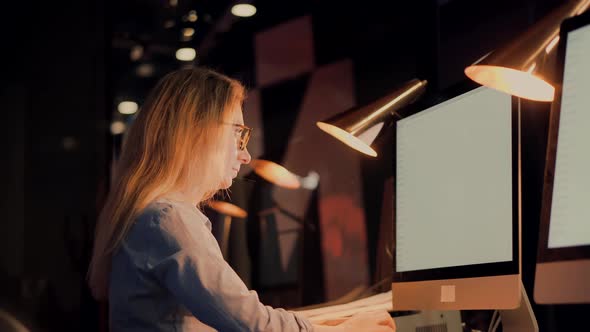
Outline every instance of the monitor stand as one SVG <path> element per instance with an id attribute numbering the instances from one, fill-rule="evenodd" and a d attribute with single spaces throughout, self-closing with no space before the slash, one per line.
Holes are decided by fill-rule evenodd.
<path id="1" fill-rule="evenodd" d="M 502 332 L 539 332 L 538 324 L 530 303 L 524 286 L 521 280 L 521 298 L 519 307 L 511 310 L 499 310 L 499 315 L 502 322 Z M 489 330 L 495 331 L 496 326 Z M 497 322 L 494 324 L 493 319 L 491 324 L 496 325 L 497 325 Z"/>
<path id="2" fill-rule="evenodd" d="M 413 332 L 418 331 L 431 332 L 438 331 L 459 332 L 463 331 L 461 319 L 461 314 L 459 310 L 445 311 L 430 310 L 428 311 L 421 311 L 413 314 L 395 317 L 394 318 L 396 326 L 396 331 L 401 332 Z"/>

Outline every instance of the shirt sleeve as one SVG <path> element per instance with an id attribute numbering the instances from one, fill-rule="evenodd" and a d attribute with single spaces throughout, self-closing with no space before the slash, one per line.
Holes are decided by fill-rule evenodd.
<path id="1" fill-rule="evenodd" d="M 217 242 L 202 220 L 183 220 L 183 215 L 171 207 L 152 220 L 152 228 L 161 235 L 153 237 L 154 243 L 150 247 L 154 249 L 147 261 L 149 270 L 161 284 L 165 287 L 200 321 L 220 331 L 312 331 L 313 327 L 307 319 L 295 313 L 263 305 L 259 300 L 257 293 L 249 290 L 240 278 L 224 259 Z"/>

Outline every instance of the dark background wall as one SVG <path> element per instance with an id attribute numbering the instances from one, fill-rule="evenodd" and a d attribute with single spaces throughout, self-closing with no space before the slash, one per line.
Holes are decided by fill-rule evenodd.
<path id="1" fill-rule="evenodd" d="M 3 12 L 2 36 L 6 56 L 0 88 L 0 108 L 4 125 L 0 132 L 4 155 L 0 176 L 2 192 L 0 227 L 0 307 L 10 310 L 38 331 L 99 331 L 100 306 L 90 298 L 84 281 L 94 224 L 108 183 L 108 169 L 114 141 L 108 130 L 118 99 L 130 95 L 140 100 L 161 74 L 179 66 L 166 51 L 179 45 L 161 34 L 145 38 L 170 10 L 160 1 L 88 1 L 26 3 Z M 430 80 L 428 98 L 437 98 L 446 89 L 465 80 L 463 68 L 483 54 L 506 42 L 563 1 L 552 0 L 484 1 L 453 0 L 447 1 L 366 1 L 344 5 L 340 3 L 300 1 L 257 1 L 259 20 L 234 22 L 231 29 L 213 34 L 229 3 L 223 1 L 179 2 L 179 8 L 199 7 L 212 13 L 195 40 L 195 45 L 203 45 L 208 35 L 214 41 L 199 63 L 213 67 L 242 80 L 251 87 L 255 86 L 253 34 L 304 15 L 312 15 L 315 63 L 319 66 L 344 58 L 353 59 L 356 103 L 360 106 L 380 96 L 407 79 L 418 77 Z M 523 280 L 530 299 L 533 288 L 549 107 L 545 104 L 526 102 L 523 113 Z M 379 223 L 381 219 L 384 185 L 392 175 L 391 135 L 376 143 L 381 154 L 377 159 L 361 158 L 367 241 L 367 269 L 372 282 L 375 278 Z M 584 326 L 588 305 L 541 306 L 532 303 L 542 331 L 562 331 Z M 150 59 L 160 67 L 153 78 L 135 79 L 124 41 L 139 40 L 155 43 Z"/>
<path id="2" fill-rule="evenodd" d="M 0 303 L 2 308 L 8 308 L 37 331 L 72 331 L 85 330 L 83 322 L 96 326 L 96 305 L 90 300 L 85 280 L 92 233 L 97 213 L 97 205 L 106 176 L 108 131 L 107 84 L 106 54 L 108 45 L 104 6 L 101 2 L 73 2 L 58 4 L 47 2 L 23 5 L 3 11 L 3 35 L 7 36 L 4 49 L 9 57 L 4 64 L 5 71 L 2 79 L 0 107 L 3 115 L 2 143 L 5 148 L 3 163 L 7 170 L 2 172 L 2 210 L 0 238 Z"/>

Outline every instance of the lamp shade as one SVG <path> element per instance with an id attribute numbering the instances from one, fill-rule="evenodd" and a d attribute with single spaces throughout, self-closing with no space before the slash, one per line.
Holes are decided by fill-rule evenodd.
<path id="1" fill-rule="evenodd" d="M 210 208 L 219 213 L 227 216 L 239 218 L 247 218 L 247 212 L 238 206 L 228 202 L 216 200 L 211 200 L 208 204 Z"/>
<path id="2" fill-rule="evenodd" d="M 338 139 L 352 148 L 367 155 L 375 157 L 378 153 L 371 146 L 384 124 L 400 109 L 416 101 L 423 93 L 428 82 L 424 80 L 413 79 L 405 83 L 399 88 L 393 92 L 365 106 L 349 110 L 339 114 L 324 121 L 316 122 L 317 126 L 322 130 Z"/>
<path id="3" fill-rule="evenodd" d="M 288 170 L 284 167 L 274 162 L 262 159 L 258 159 L 251 161 L 250 166 L 253 168 L 254 172 L 266 180 L 278 186 L 289 189 L 298 189 L 301 185 L 299 177 Z"/>
<path id="4" fill-rule="evenodd" d="M 574 0 L 562 5 L 535 24 L 524 33 L 505 47 L 488 54 L 471 65 L 465 68 L 465 74 L 474 81 L 480 84 L 503 92 L 523 98 L 540 101 L 553 101 L 554 88 L 547 78 L 542 76 L 539 70 L 546 55 L 554 49 L 559 37 L 560 25 L 564 19 L 577 15 L 585 11 L 590 4 L 590 0 Z"/>

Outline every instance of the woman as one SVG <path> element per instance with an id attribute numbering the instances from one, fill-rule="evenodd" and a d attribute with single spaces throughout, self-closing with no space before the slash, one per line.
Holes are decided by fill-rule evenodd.
<path id="1" fill-rule="evenodd" d="M 395 323 L 386 312 L 355 316 L 335 326 L 313 325 L 303 316 L 281 309 L 274 309 L 260 303 L 256 293 L 248 290 L 239 277 L 224 260 L 217 243 L 211 232 L 211 224 L 199 208 L 219 190 L 229 188 L 242 165 L 248 163 L 251 158 L 246 148 L 251 128 L 244 126 L 241 106 L 245 94 L 243 86 L 236 81 L 210 70 L 196 68 L 179 70 L 164 77 L 150 94 L 128 133 L 114 175 L 114 183 L 98 222 L 92 260 L 89 272 L 89 284 L 96 300 L 109 299 L 111 331 L 186 331 L 190 330 L 249 331 L 392 331 Z"/>

